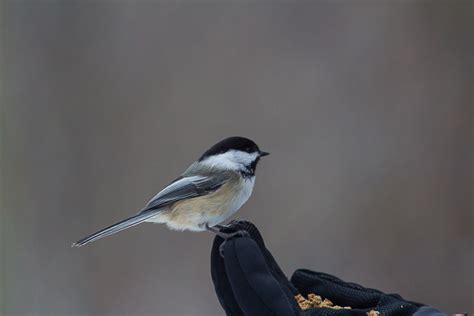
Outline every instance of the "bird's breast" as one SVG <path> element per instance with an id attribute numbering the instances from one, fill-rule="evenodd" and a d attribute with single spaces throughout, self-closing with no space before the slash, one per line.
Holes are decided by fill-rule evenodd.
<path id="1" fill-rule="evenodd" d="M 174 203 L 170 208 L 167 223 L 170 228 L 182 230 L 186 229 L 193 230 L 203 230 L 203 224 L 207 223 L 210 227 L 224 221 L 234 214 L 249 198 L 254 187 L 255 177 L 245 179 L 239 177 L 236 179 L 231 179 L 214 192 L 202 196 L 184 200 Z"/>

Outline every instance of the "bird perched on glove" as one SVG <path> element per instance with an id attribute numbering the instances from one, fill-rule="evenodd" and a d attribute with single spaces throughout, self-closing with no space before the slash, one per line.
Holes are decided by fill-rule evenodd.
<path id="1" fill-rule="evenodd" d="M 260 158 L 269 155 L 266 151 L 261 151 L 255 142 L 247 138 L 241 137 L 229 137 L 219 142 L 210 148 L 196 161 L 187 168 L 184 173 L 152 198 L 141 211 L 137 214 L 101 230 L 74 243 L 72 247 L 79 247 L 134 226 L 144 222 L 163 223 L 173 230 L 210 231 L 215 233 L 224 238 L 232 237 L 219 231 L 223 228 L 219 224 L 225 221 L 237 211 L 250 198 L 255 182 L 255 171 Z"/>

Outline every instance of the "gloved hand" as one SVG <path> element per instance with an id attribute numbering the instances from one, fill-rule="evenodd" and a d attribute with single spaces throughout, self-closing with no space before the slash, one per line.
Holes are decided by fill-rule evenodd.
<path id="1" fill-rule="evenodd" d="M 221 237 L 217 236 L 214 240 L 211 256 L 211 273 L 216 293 L 220 303 L 227 315 L 238 316 L 258 316 L 271 315 L 280 316 L 353 315 L 367 316 L 368 311 L 378 311 L 380 315 L 395 316 L 403 315 L 430 316 L 439 316 L 446 315 L 433 308 L 416 303 L 407 301 L 397 294 L 386 294 L 380 291 L 363 287 L 354 283 L 345 282 L 332 275 L 303 269 L 295 271 L 290 282 L 286 277 L 266 247 L 258 230 L 252 223 L 244 221 L 235 221 L 221 231 L 225 233 L 233 233 L 237 231 L 246 231 L 249 236 L 239 236 L 226 240 L 220 252 L 220 247 L 224 241 Z M 302 310 L 294 297 L 300 294 L 306 297 L 310 292 L 330 300 L 339 306 L 350 306 L 352 309 L 337 309 L 314 307 Z"/>

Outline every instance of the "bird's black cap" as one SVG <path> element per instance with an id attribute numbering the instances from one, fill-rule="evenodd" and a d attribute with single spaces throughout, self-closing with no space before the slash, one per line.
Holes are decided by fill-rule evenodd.
<path id="1" fill-rule="evenodd" d="M 269 154 L 269 153 L 261 151 L 255 142 L 249 139 L 244 137 L 234 136 L 235 137 L 230 137 L 223 140 L 217 143 L 210 148 L 200 157 L 199 162 L 206 158 L 210 156 L 224 153 L 230 150 L 238 150 L 243 151 L 248 153 L 252 153 L 256 152 L 260 153 L 260 156 L 265 156 Z"/>

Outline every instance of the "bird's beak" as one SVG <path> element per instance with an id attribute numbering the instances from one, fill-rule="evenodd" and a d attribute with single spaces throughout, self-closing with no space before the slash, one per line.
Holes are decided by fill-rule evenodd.
<path id="1" fill-rule="evenodd" d="M 263 151 L 260 152 L 260 157 L 268 156 L 270 153 Z"/>

